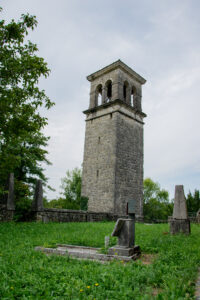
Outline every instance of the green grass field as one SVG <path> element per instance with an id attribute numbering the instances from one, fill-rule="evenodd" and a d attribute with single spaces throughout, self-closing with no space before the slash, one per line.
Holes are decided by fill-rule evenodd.
<path id="1" fill-rule="evenodd" d="M 35 246 L 52 246 L 58 243 L 64 243 L 100 247 L 104 247 L 104 236 L 111 234 L 115 223 L 51 223 L 47 224 L 35 223 L 0 223 L 0 299 L 92 299 L 122 299 L 193 299 L 195 281 L 197 274 L 197 270 L 200 265 L 200 225 L 192 225 L 192 232 L 189 237 L 181 235 L 172 236 L 167 233 L 169 229 L 167 224 L 150 225 L 136 224 L 136 244 L 140 245 L 143 253 L 155 254 L 153 263 L 145 264 L 140 260 L 129 263 L 119 261 L 103 264 L 97 262 L 77 260 L 55 255 L 47 256 L 43 253 L 34 251 Z"/>

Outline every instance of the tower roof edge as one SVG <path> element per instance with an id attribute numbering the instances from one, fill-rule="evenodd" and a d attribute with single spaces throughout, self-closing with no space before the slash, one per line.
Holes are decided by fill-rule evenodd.
<path id="1" fill-rule="evenodd" d="M 146 82 L 146 80 L 132 69 L 127 65 L 124 63 L 119 59 L 120 60 L 118 60 L 107 66 L 87 76 L 87 80 L 91 82 L 97 78 L 118 68 L 129 74 L 130 76 L 136 80 L 141 84 L 145 84 Z"/>

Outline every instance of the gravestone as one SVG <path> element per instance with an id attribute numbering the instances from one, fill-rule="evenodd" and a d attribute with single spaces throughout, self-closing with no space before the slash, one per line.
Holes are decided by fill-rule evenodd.
<path id="1" fill-rule="evenodd" d="M 184 193 L 183 185 L 176 185 L 175 188 L 174 207 L 173 212 L 173 216 L 169 218 L 170 228 L 170 233 L 172 234 L 181 233 L 190 234 L 190 222 L 188 218 L 187 210 L 186 201 Z"/>
<path id="2" fill-rule="evenodd" d="M 42 182 L 41 180 L 37 180 L 36 185 L 35 191 L 34 198 L 32 205 L 32 211 L 42 211 L 44 209 L 43 206 L 43 193 Z"/>
<path id="3" fill-rule="evenodd" d="M 133 259 L 139 256 L 140 254 L 140 248 L 139 246 L 135 246 L 135 201 L 131 199 L 128 203 L 127 207 L 128 217 L 127 219 L 119 218 L 116 223 L 114 229 L 112 233 L 112 236 L 117 236 L 118 238 L 118 242 L 116 246 L 109 248 L 109 250 L 108 254 L 111 255 L 127 256 L 131 256 L 134 258 Z"/>

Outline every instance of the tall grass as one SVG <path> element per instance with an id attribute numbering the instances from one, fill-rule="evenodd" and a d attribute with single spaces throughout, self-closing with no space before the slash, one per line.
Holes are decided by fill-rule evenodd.
<path id="1" fill-rule="evenodd" d="M 193 299 L 195 281 L 197 274 L 197 269 L 200 264 L 200 225 L 192 225 L 192 232 L 190 236 L 179 235 L 173 236 L 167 234 L 168 224 L 158 224 L 154 225 L 136 224 L 136 244 L 140 245 L 143 253 L 154 253 L 156 258 L 152 264 L 145 265 L 139 260 L 131 263 L 115 262 L 103 264 L 91 261 L 83 261 L 55 255 L 49 256 L 34 250 L 34 246 L 51 246 L 61 243 L 99 247 L 103 247 L 105 235 L 110 235 L 115 223 L 51 223 L 47 224 L 35 223 L 0 223 L 0 299 L 88 299 L 158 299 Z"/>

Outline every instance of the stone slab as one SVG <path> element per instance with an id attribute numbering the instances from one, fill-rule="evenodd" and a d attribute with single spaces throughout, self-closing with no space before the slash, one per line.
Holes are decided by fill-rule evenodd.
<path id="1" fill-rule="evenodd" d="M 137 259 L 139 256 L 135 254 L 131 256 L 126 256 L 101 254 L 100 252 L 100 248 L 87 247 L 81 246 L 68 245 L 58 244 L 56 248 L 35 247 L 35 250 L 50 254 L 64 255 L 68 256 L 72 258 L 83 259 L 94 260 L 102 262 L 107 262 L 115 260 L 120 260 L 126 262 L 128 262 Z"/>

